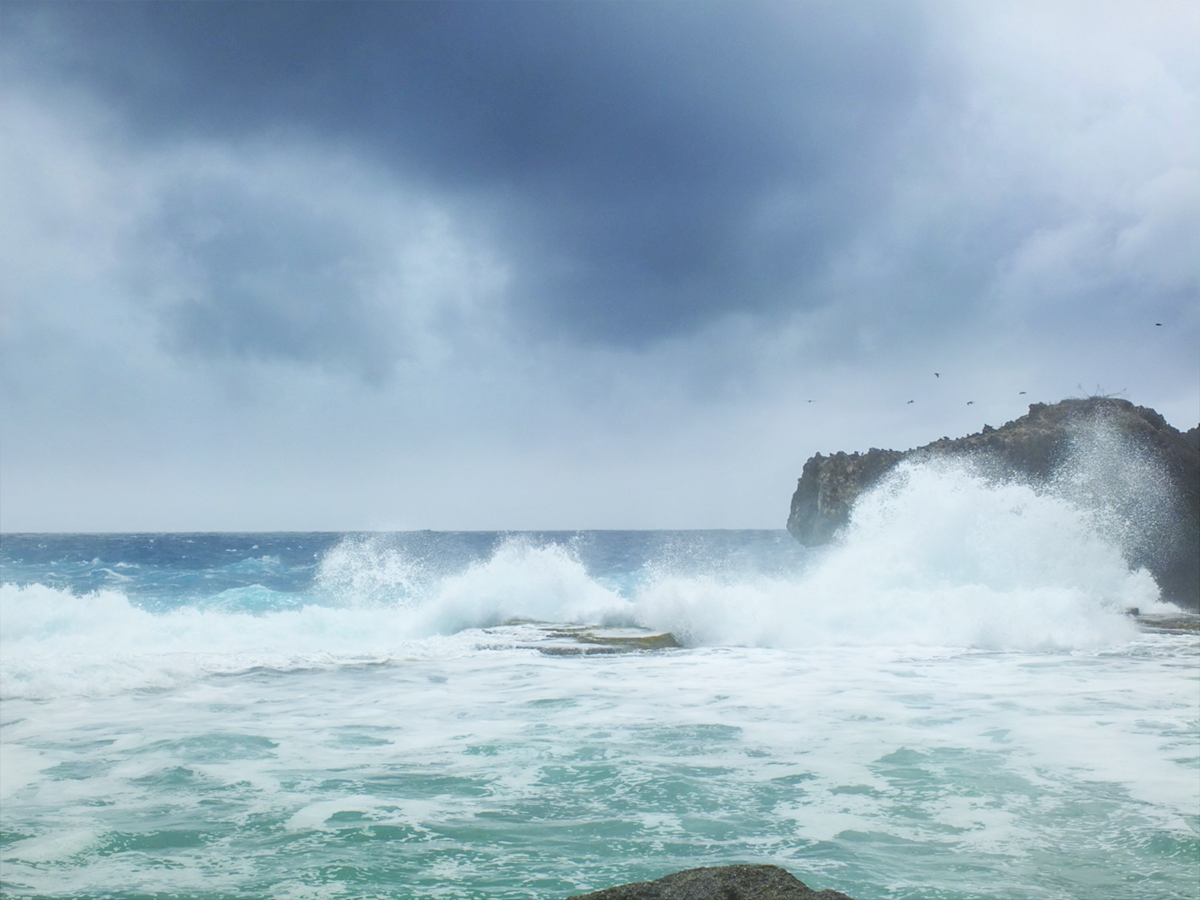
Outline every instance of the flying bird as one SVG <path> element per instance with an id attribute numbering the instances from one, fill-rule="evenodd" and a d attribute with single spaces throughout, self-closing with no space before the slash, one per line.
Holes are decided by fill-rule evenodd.
<path id="1" fill-rule="evenodd" d="M 967 405 L 974 405 L 974 401 L 969 401 L 968 400 Z"/>
<path id="2" fill-rule="evenodd" d="M 907 404 L 913 404 L 914 402 L 914 400 L 909 399 L 911 400 L 907 401 Z"/>
<path id="3" fill-rule="evenodd" d="M 935 377 L 941 378 L 940 377 L 940 373 L 935 372 Z"/>
<path id="4" fill-rule="evenodd" d="M 1161 327 L 1163 323 L 1159 322 L 1156 322 L 1155 325 L 1159 327 Z"/>
<path id="5" fill-rule="evenodd" d="M 1019 391 L 1020 396 L 1021 395 L 1025 395 L 1026 393 L 1026 391 Z"/>

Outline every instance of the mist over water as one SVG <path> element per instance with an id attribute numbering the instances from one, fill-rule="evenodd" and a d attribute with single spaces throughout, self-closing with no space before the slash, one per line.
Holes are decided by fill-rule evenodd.
<path id="1" fill-rule="evenodd" d="M 815 888 L 834 887 L 858 898 L 1194 900 L 1200 844 L 1200 706 L 1196 633 L 1146 633 L 1125 611 L 1171 612 L 1148 573 L 1125 563 L 1136 524 L 1171 512 L 1145 503 L 1142 489 L 1154 470 L 1117 472 L 1129 489 L 1100 503 L 1092 469 L 1064 472 L 1051 490 L 997 481 L 967 464 L 905 464 L 861 500 L 838 543 L 810 551 L 783 532 L 631 532 L 302 535 L 4 536 L 0 600 L 0 891 L 11 897 L 339 897 L 554 898 L 694 866 L 744 861 L 782 864 Z M 620 653 L 602 640 L 672 631 L 682 648 Z M 1100 440 L 1083 448 L 1094 454 L 1126 452 Z"/>
<path id="2" fill-rule="evenodd" d="M 1073 430 L 1070 452 L 1064 465 L 1057 472 L 1049 489 L 1089 514 L 1093 528 L 1119 547 L 1128 560 L 1162 560 L 1161 552 L 1175 553 L 1189 550 L 1182 524 L 1184 516 L 1170 478 L 1162 464 L 1111 423 L 1101 411 L 1095 418 L 1077 423 Z"/>

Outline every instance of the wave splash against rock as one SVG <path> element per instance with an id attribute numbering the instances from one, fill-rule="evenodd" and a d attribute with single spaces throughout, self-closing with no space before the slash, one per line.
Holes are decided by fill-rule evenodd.
<path id="1" fill-rule="evenodd" d="M 965 460 L 986 477 L 998 481 L 1018 481 L 1064 498 L 1095 513 L 1098 526 L 1120 546 L 1130 567 L 1148 569 L 1166 599 L 1200 609 L 1200 426 L 1182 434 L 1154 410 L 1113 398 L 1093 397 L 1030 406 L 1028 414 L 996 429 L 986 425 L 981 432 L 953 440 L 947 437 L 908 451 L 871 449 L 864 453 L 816 454 L 805 463 L 791 506 L 787 529 L 803 544 L 813 546 L 832 541 L 849 521 L 856 500 L 904 461 Z"/>

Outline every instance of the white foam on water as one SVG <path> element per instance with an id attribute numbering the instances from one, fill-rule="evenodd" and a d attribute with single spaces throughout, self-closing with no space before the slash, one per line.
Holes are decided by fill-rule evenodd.
<path id="1" fill-rule="evenodd" d="M 950 864 L 1001 861 L 1017 882 L 1036 871 L 1038 855 L 1075 846 L 1099 860 L 1097 846 L 1120 839 L 1135 844 L 1158 831 L 1195 839 L 1200 791 L 1196 763 L 1195 672 L 1181 665 L 1194 638 L 1147 634 L 1132 650 L 996 651 L 861 646 L 794 649 L 710 648 L 617 657 L 562 658 L 513 649 L 398 662 L 384 667 L 213 679 L 180 686 L 164 704 L 127 694 L 74 703 L 14 702 L 15 714 L 35 714 L 5 726 L 5 743 L 42 745 L 45 780 L 7 806 L 13 821 L 39 820 L 46 833 L 5 850 L 11 860 L 74 866 L 104 825 L 138 831 L 145 810 L 240 828 L 253 821 L 270 823 L 255 854 L 308 853 L 307 844 L 275 848 L 274 827 L 350 860 L 372 846 L 333 843 L 382 825 L 407 829 L 406 852 L 454 857 L 466 833 L 496 835 L 485 854 L 457 860 L 463 880 L 481 879 L 490 866 L 525 867 L 543 829 L 558 822 L 571 853 L 589 855 L 589 837 L 570 838 L 573 827 L 624 822 L 631 840 L 649 852 L 666 841 L 701 847 L 706 823 L 726 823 L 739 859 L 753 848 L 784 864 L 791 853 L 809 871 L 853 835 L 882 835 L 896 844 L 874 850 L 899 865 L 914 845 Z M 75 760 L 103 763 L 92 778 L 50 780 L 54 766 Z M 87 862 L 110 870 L 104 884 L 144 865 L 138 853 Z M 191 883 L 195 873 L 153 873 L 167 885 Z M 160 783 L 163 774 L 187 769 L 181 783 Z M 61 884 L 49 869 L 29 877 Z M 215 745 L 230 759 L 205 762 Z M 804 852 L 827 841 L 815 863 Z M 79 839 L 55 844 L 57 831 Z"/>
<path id="2" fill-rule="evenodd" d="M 103 833 L 93 827 L 80 829 L 57 830 L 52 833 L 11 843 L 6 848 L 6 856 L 23 862 L 36 864 L 64 860 L 81 855 L 94 848 Z"/>
<path id="3" fill-rule="evenodd" d="M 309 804 L 293 814 L 286 822 L 286 828 L 294 831 L 317 830 L 332 830 L 345 825 L 332 820 L 339 814 L 350 814 L 358 821 L 368 825 L 404 826 L 416 832 L 427 831 L 420 823 L 423 819 L 434 817 L 441 807 L 434 803 L 410 800 L 401 802 L 367 795 L 351 795 Z"/>
<path id="4" fill-rule="evenodd" d="M 4 800 L 39 780 L 40 773 L 46 766 L 43 752 L 31 748 L 0 742 L 0 800 Z"/>
<path id="5" fill-rule="evenodd" d="M 259 587 L 234 588 L 195 606 L 155 614 L 137 607 L 121 592 L 107 590 L 80 595 L 42 585 L 0 587 L 0 697 L 44 697 L 97 694 L 139 688 L 167 688 L 194 678 L 259 668 L 292 669 L 470 652 L 480 639 L 466 631 L 519 618 L 582 623 L 632 617 L 629 603 L 591 579 L 580 562 L 559 545 L 537 546 L 518 538 L 505 542 L 490 559 L 470 565 L 464 571 L 423 582 L 416 575 L 422 567 L 378 541 L 353 541 L 336 546 L 322 567 L 315 592 L 317 599 L 335 598 L 333 607 L 284 595 L 288 607 L 259 611 L 275 592 Z"/>
<path id="6" fill-rule="evenodd" d="M 9 701 L 4 746 L 44 748 L 21 764 L 44 772 L 5 807 L 10 823 L 37 822 L 43 833 L 5 849 L 26 883 L 62 891 L 72 881 L 126 887 L 154 879 L 160 890 L 187 890 L 200 876 L 197 858 L 173 857 L 184 869 L 162 870 L 141 852 L 91 856 L 87 836 L 147 828 L 154 818 L 186 816 L 212 830 L 245 829 L 241 866 L 222 874 L 232 893 L 253 893 L 248 880 L 274 870 L 283 881 L 321 855 L 366 867 L 384 845 L 352 842 L 382 826 L 404 829 L 403 853 L 415 855 L 412 872 L 454 872 L 458 885 L 485 884 L 490 872 L 539 871 L 550 862 L 529 857 L 556 828 L 554 852 L 595 865 L 602 848 L 588 828 L 617 829 L 625 853 L 664 854 L 673 843 L 710 854 L 771 859 L 803 873 L 852 864 L 841 848 L 876 835 L 880 864 L 899 873 L 916 846 L 932 868 L 911 876 L 940 886 L 997 860 L 1006 873 L 992 896 L 1025 897 L 1040 854 L 1074 848 L 1096 860 L 1105 842 L 1126 841 L 1119 854 L 1158 831 L 1194 838 L 1200 785 L 1196 778 L 1196 672 L 1186 667 L 1188 636 L 1146 635 L 1117 650 L 991 651 L 910 647 L 705 648 L 617 657 L 554 658 L 515 648 L 402 660 L 380 667 L 265 673 L 184 683 L 161 699 L 126 692 L 84 701 Z M 52 777 L 60 764 L 91 761 L 98 771 L 86 779 Z M 734 836 L 716 841 L 705 829 L 721 826 Z M 187 770 L 178 783 L 164 776 Z"/>
<path id="7" fill-rule="evenodd" d="M 21 587 L 0 586 L 0 698 L 23 697 L 90 696 L 131 689 L 166 688 L 215 673 L 234 673 L 260 668 L 284 670 L 345 664 L 355 665 L 409 655 L 443 655 L 469 651 L 472 640 L 434 637 L 415 641 L 413 616 L 385 607 L 346 609 L 312 605 L 260 615 L 220 608 L 183 608 L 164 613 L 150 613 L 134 605 L 121 593 L 105 591 L 80 595 L 40 585 Z"/>

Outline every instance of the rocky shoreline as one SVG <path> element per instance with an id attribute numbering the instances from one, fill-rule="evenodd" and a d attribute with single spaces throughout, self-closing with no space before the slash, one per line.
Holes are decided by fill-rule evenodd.
<path id="1" fill-rule="evenodd" d="M 1200 426 L 1183 433 L 1168 424 L 1157 411 L 1115 398 L 1092 397 L 1030 406 L 1028 414 L 997 428 L 985 425 L 981 432 L 956 439 L 946 437 L 907 451 L 871 449 L 864 453 L 816 454 L 805 463 L 792 502 L 787 528 L 802 544 L 813 546 L 831 541 L 848 522 L 855 500 L 905 460 L 968 459 L 988 478 L 1025 481 L 1040 490 L 1072 490 L 1072 499 L 1098 507 L 1108 507 L 1133 523 L 1133 536 L 1122 546 L 1131 568 L 1144 567 L 1153 575 L 1165 599 L 1193 609 L 1200 609 Z M 1090 460 L 1086 451 L 1101 444 L 1108 452 Z"/>

